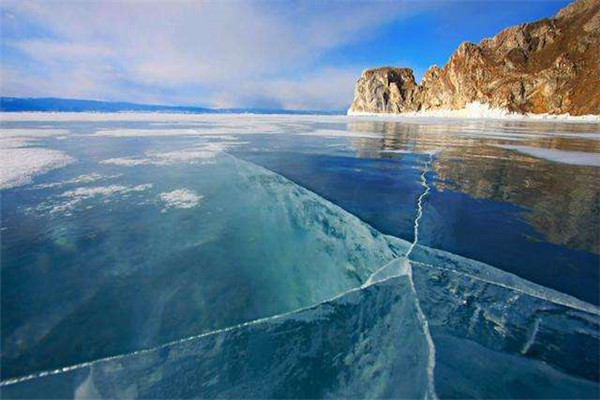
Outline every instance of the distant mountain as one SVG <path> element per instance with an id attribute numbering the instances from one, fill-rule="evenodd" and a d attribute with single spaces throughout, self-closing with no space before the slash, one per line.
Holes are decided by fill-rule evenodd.
<path id="1" fill-rule="evenodd" d="M 490 39 L 485 39 L 478 44 L 463 42 L 441 69 L 435 65 L 429 68 L 420 84 L 416 83 L 411 68 L 382 67 L 366 70 L 357 83 L 354 100 L 348 113 L 397 113 L 432 110 L 447 110 L 462 109 L 469 103 L 477 102 L 514 112 L 582 115 L 587 114 L 600 115 L 600 0 L 577 0 L 559 12 L 555 17 L 511 27 Z"/>
<path id="2" fill-rule="evenodd" d="M 61 112 L 110 112 L 131 111 L 162 112 L 169 111 L 180 112 L 203 113 L 212 111 L 208 108 L 190 107 L 183 107 L 159 105 L 151 105 L 121 102 L 111 102 L 91 100 L 66 99 L 58 98 L 30 98 L 0 97 L 0 110 L 4 112 L 38 111 Z"/>
<path id="3" fill-rule="evenodd" d="M 244 113 L 267 114 L 343 114 L 343 111 L 322 111 L 288 110 L 260 108 L 247 108 L 215 109 L 198 107 L 186 106 L 152 105 L 123 102 L 113 102 L 90 100 L 67 99 L 59 98 L 34 98 L 0 97 L 0 112 L 120 112 L 133 111 L 138 112 L 191 113 L 195 114 L 208 113 Z"/>

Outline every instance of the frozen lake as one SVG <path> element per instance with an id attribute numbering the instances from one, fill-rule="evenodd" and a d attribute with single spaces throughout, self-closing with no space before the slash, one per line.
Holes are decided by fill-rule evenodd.
<path id="1" fill-rule="evenodd" d="M 352 397 L 506 398 L 547 397 L 597 398 L 600 394 L 600 126 L 596 124 L 527 121 L 418 119 L 395 121 L 372 117 L 271 115 L 96 114 L 31 114 L 2 114 L 0 142 L 1 171 L 1 391 L 7 397 L 281 398 Z"/>

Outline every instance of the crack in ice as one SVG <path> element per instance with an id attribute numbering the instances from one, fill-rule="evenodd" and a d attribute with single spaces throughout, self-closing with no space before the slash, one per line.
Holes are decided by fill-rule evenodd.
<path id="1" fill-rule="evenodd" d="M 423 215 L 423 200 L 429 193 L 431 189 L 427 182 L 426 175 L 429 171 L 431 164 L 433 160 L 433 153 L 429 153 L 429 159 L 425 162 L 424 166 L 423 171 L 420 178 L 420 183 L 425 189 L 417 199 L 417 213 L 414 222 L 413 230 L 414 234 L 414 238 L 405 256 L 408 259 L 414 248 L 418 244 L 419 222 Z"/>
<path id="2" fill-rule="evenodd" d="M 427 366 L 428 390 L 425 396 L 425 399 L 436 399 L 438 398 L 435 391 L 434 377 L 435 363 L 436 365 L 435 354 L 435 347 L 429 328 L 428 320 L 426 318 L 422 310 L 417 294 L 412 275 L 412 268 L 408 259 L 405 260 L 408 264 L 407 273 L 408 281 L 415 300 L 415 306 L 417 310 L 417 316 L 421 323 L 427 344 L 428 349 Z"/>
<path id="3" fill-rule="evenodd" d="M 435 346 L 429 328 L 428 320 L 422 310 L 412 275 L 412 268 L 409 257 L 418 242 L 419 236 L 419 222 L 423 215 L 423 199 L 430 193 L 430 187 L 427 182 L 426 174 L 430 171 L 431 164 L 433 160 L 433 153 L 429 153 L 429 159 L 424 163 L 424 167 L 420 179 L 420 183 L 425 189 L 417 199 L 417 211 L 413 226 L 414 238 L 410 246 L 405 255 L 406 273 L 415 301 L 415 305 L 417 312 L 417 316 L 421 323 L 427 344 L 428 350 L 427 367 L 428 390 L 425 396 L 426 399 L 438 399 L 435 391 L 434 372 L 436 362 L 435 357 Z"/>
<path id="4" fill-rule="evenodd" d="M 138 350 L 131 352 L 96 359 L 73 365 L 35 373 L 19 377 L 11 378 L 0 381 L 0 387 L 7 386 L 47 376 L 50 376 L 92 366 L 102 362 L 118 360 L 126 357 L 149 353 L 183 343 L 206 337 L 231 331 L 237 329 L 283 318 L 318 307 L 322 305 L 336 300 L 348 294 L 362 290 L 367 287 L 397 278 L 400 275 L 393 275 L 377 281 L 370 285 L 364 285 L 347 290 L 319 303 L 297 309 L 287 312 L 244 322 L 239 324 L 211 331 L 205 332 L 165 343 L 156 346 Z"/>
<path id="5" fill-rule="evenodd" d="M 424 190 L 417 200 L 417 210 L 413 226 L 414 237 L 413 240 L 404 256 L 394 259 L 377 270 L 370 276 L 362 287 L 366 287 L 371 285 L 391 278 L 397 276 L 406 275 L 408 279 L 409 285 L 415 301 L 415 306 L 417 313 L 417 317 L 421 323 L 427 344 L 428 349 L 427 366 L 427 372 L 428 388 L 425 398 L 434 400 L 438 398 L 435 391 L 434 372 L 436 362 L 435 357 L 435 346 L 429 328 L 428 320 L 422 310 L 412 276 L 412 266 L 409 257 L 415 247 L 418 243 L 419 235 L 419 222 L 423 215 L 423 200 L 429 193 L 431 189 L 427 181 L 426 176 L 430 169 L 434 153 L 429 153 L 429 158 L 424 164 L 423 171 L 420 177 L 420 183 Z M 397 273 L 386 277 L 384 273 L 386 269 L 390 268 L 396 261 L 402 263 Z M 383 274 L 383 278 L 379 277 Z"/>
<path id="6" fill-rule="evenodd" d="M 284 313 L 260 318 L 224 328 L 198 334 L 165 343 L 152 347 L 89 361 L 78 364 L 0 381 L 0 387 L 6 386 L 38 378 L 65 373 L 70 371 L 93 366 L 99 363 L 149 353 L 175 345 L 253 325 L 268 322 L 296 314 L 335 300 L 350 293 L 362 290 L 367 287 L 393 279 L 403 275 L 407 276 L 409 285 L 414 297 L 417 316 L 422 326 L 428 348 L 427 367 L 428 389 L 424 398 L 437 399 L 434 382 L 435 356 L 435 346 L 429 329 L 429 325 L 421 306 L 412 276 L 412 264 L 421 267 L 425 266 L 463 275 L 491 284 L 543 300 L 579 310 L 593 313 L 598 316 L 598 309 L 590 310 L 580 306 L 545 297 L 540 294 L 483 278 L 466 273 L 417 261 L 410 261 L 409 257 L 418 243 L 419 237 L 419 223 L 423 215 L 423 200 L 429 193 L 431 189 L 427 181 L 427 174 L 430 170 L 434 154 L 430 153 L 429 158 L 424 164 L 424 168 L 420 178 L 420 184 L 424 189 L 417 201 L 417 211 L 414 222 L 414 238 L 405 254 L 392 260 L 369 276 L 363 285 L 347 290 L 319 303 L 297 309 Z M 538 317 L 534 323 L 530 337 L 521 350 L 521 354 L 526 354 L 534 343 L 539 329 L 540 321 Z M 398 271 L 389 275 L 379 273 L 392 267 L 395 262 L 401 263 Z M 396 251 L 392 252 L 397 255 Z"/>

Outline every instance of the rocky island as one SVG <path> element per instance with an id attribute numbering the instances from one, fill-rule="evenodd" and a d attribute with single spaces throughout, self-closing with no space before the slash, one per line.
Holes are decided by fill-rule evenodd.
<path id="1" fill-rule="evenodd" d="M 479 44 L 463 42 L 442 68 L 434 65 L 427 70 L 420 84 L 415 81 L 413 71 L 409 68 L 383 67 L 365 70 L 357 82 L 354 99 L 347 114 L 417 112 L 433 110 L 461 110 L 473 102 L 512 112 L 538 114 L 600 115 L 600 0 L 578 0 L 561 10 L 555 17 L 507 28 L 492 38 L 483 39 Z"/>

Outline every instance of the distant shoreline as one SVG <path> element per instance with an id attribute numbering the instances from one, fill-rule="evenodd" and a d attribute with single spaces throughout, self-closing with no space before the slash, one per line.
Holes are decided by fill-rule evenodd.
<path id="1" fill-rule="evenodd" d="M 0 113 L 27 112 L 61 112 L 84 113 L 157 113 L 188 114 L 241 114 L 250 113 L 254 114 L 301 115 L 342 115 L 346 113 L 343 109 L 335 110 L 312 110 L 254 107 L 210 108 L 206 107 L 150 104 L 80 99 L 48 98 L 0 97 Z"/>

